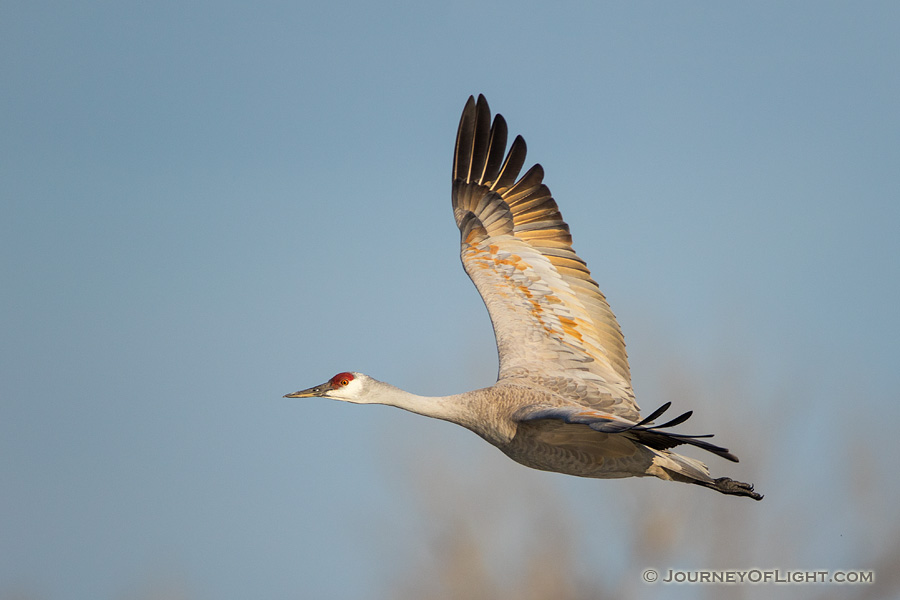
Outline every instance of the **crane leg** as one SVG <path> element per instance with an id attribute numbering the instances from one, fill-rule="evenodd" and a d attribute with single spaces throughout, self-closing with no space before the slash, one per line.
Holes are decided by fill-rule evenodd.
<path id="1" fill-rule="evenodd" d="M 721 477 L 709 482 L 695 481 L 695 483 L 700 484 L 725 494 L 742 496 L 746 496 L 760 501 L 764 496 L 754 491 L 754 486 L 751 484 L 740 482 L 727 477 Z"/>

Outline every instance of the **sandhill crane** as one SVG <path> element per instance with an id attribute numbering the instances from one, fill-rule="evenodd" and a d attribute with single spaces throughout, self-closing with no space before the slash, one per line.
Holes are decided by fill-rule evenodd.
<path id="1" fill-rule="evenodd" d="M 518 462 L 532 468 L 585 477 L 612 478 L 649 476 L 701 485 L 722 493 L 761 499 L 752 486 L 726 477 L 713 479 L 703 462 L 670 451 L 681 443 L 695 446 L 737 463 L 738 459 L 726 449 L 700 439 L 708 437 L 662 431 L 688 420 L 689 411 L 661 425 L 651 424 L 670 407 L 667 403 L 642 420 L 634 397 L 623 336 L 611 309 L 585 264 L 573 251 L 571 234 L 543 180 L 543 168 L 536 163 L 519 179 L 526 155 L 526 143 L 518 135 L 506 154 L 507 124 L 499 113 L 492 122 L 486 98 L 468 98 L 458 129 L 453 167 L 452 204 L 461 236 L 461 258 L 465 270 L 476 286 L 490 314 L 499 353 L 498 383 L 488 388 L 442 397 L 417 396 L 358 372 L 342 372 L 320 385 L 284 396 L 288 398 L 321 397 L 361 404 L 385 404 L 426 416 L 446 420 L 468 428 Z"/>

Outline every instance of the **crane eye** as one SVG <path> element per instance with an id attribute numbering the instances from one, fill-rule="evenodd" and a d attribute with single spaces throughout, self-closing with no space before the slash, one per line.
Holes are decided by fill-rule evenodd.
<path id="1" fill-rule="evenodd" d="M 330 386 L 334 389 L 347 386 L 355 378 L 352 374 L 348 372 L 339 373 L 333 377 L 329 381 Z"/>

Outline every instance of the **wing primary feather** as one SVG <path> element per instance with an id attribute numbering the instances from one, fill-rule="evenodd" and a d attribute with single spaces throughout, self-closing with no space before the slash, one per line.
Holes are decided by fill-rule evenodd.
<path id="1" fill-rule="evenodd" d="M 504 118 L 500 115 L 496 115 L 491 130 L 488 155 L 480 182 L 485 185 L 490 186 L 496 179 L 500 171 L 504 158 L 508 133 L 508 129 Z"/>
<path id="2" fill-rule="evenodd" d="M 684 422 L 689 419 L 692 415 L 694 411 L 687 411 L 681 415 L 663 424 L 652 427 L 652 429 L 665 428 L 673 427 L 678 425 Z"/>
<path id="3" fill-rule="evenodd" d="M 722 447 L 697 439 L 699 437 L 711 437 L 709 436 L 692 436 L 644 430 L 629 432 L 629 435 L 633 435 L 639 442 L 655 449 L 664 450 L 682 444 L 686 444 L 701 448 L 733 462 L 739 462 L 739 459 L 726 448 Z"/>
<path id="4" fill-rule="evenodd" d="M 471 166 L 470 167 L 467 181 L 480 183 L 484 171 L 483 167 L 486 165 L 489 151 L 491 122 L 490 119 L 490 111 L 486 100 L 483 95 L 479 95 L 475 110 L 474 133 L 472 144 Z"/>
<path id="5" fill-rule="evenodd" d="M 644 426 L 653 421 L 667 411 L 670 406 L 671 406 L 671 402 L 666 402 L 652 413 L 634 426 L 639 427 Z"/>
<path id="6" fill-rule="evenodd" d="M 473 124 L 475 117 L 476 106 L 474 97 L 470 96 L 465 106 L 460 120 L 455 147 L 454 158 L 453 178 L 459 180 L 468 181 L 468 174 L 471 168 L 472 156 L 472 147 L 475 135 L 475 128 Z"/>
<path id="7" fill-rule="evenodd" d="M 504 193 L 504 198 L 511 207 L 517 202 L 527 197 L 534 188 L 540 186 L 544 176 L 544 172 L 541 164 L 535 164 L 511 187 Z"/>
<path id="8" fill-rule="evenodd" d="M 491 187 L 492 190 L 503 193 L 509 187 L 514 184 L 525 161 L 527 150 L 527 146 L 521 134 L 514 139 L 496 180 Z"/>
<path id="9" fill-rule="evenodd" d="M 647 417 L 630 428 L 637 429 L 653 430 L 672 427 L 679 425 L 689 419 L 692 415 L 694 411 L 688 411 L 669 421 L 663 424 L 657 425 L 650 425 L 653 421 L 667 411 L 671 407 L 671 402 L 666 402 Z M 683 437 L 712 437 L 712 434 L 700 435 L 692 435 L 676 434 Z"/>

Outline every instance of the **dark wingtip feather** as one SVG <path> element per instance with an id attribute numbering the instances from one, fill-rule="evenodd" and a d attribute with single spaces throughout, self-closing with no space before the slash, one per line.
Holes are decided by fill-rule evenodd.
<path id="1" fill-rule="evenodd" d="M 685 444 L 694 446 L 710 452 L 733 462 L 739 462 L 738 458 L 727 449 L 699 439 L 697 437 L 709 437 L 707 436 L 695 436 L 662 432 L 654 429 L 633 429 L 628 432 L 635 440 L 651 448 L 659 450 L 665 450 L 680 445 Z"/>
<path id="2" fill-rule="evenodd" d="M 667 428 L 676 426 L 684 422 L 689 419 L 692 415 L 694 411 L 687 411 L 681 415 L 665 423 L 660 425 L 654 426 L 654 429 L 661 428 Z"/>
<path id="3" fill-rule="evenodd" d="M 635 425 L 637 427 L 644 426 L 653 421 L 667 411 L 670 406 L 671 406 L 671 402 L 666 402 L 652 413 L 641 421 Z"/>
<path id="4" fill-rule="evenodd" d="M 476 104 L 473 96 L 469 96 L 460 119 L 454 151 L 453 174 L 453 179 L 459 179 L 466 180 L 469 171 L 471 167 L 472 157 L 472 145 L 474 141 L 475 131 L 474 121 L 476 117 Z"/>

